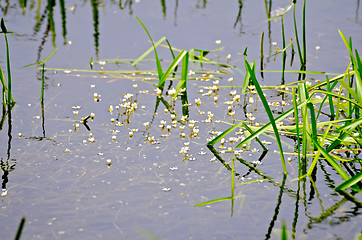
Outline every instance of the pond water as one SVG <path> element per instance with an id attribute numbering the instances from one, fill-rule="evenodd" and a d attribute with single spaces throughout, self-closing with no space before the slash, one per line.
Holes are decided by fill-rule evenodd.
<path id="1" fill-rule="evenodd" d="M 272 55 L 277 47 L 282 48 L 281 24 L 279 19 L 266 22 L 268 9 L 265 1 L 177 1 L 66 1 L 64 16 L 58 1 L 52 8 L 47 5 L 50 1 L 32 0 L 23 8 L 16 2 L 0 1 L 0 8 L 8 30 L 15 33 L 8 34 L 15 105 L 10 114 L 4 115 L 0 138 L 2 185 L 0 220 L 1 240 L 14 238 L 21 217 L 26 216 L 22 239 L 279 239 L 283 220 L 292 239 L 358 239 L 361 233 L 361 205 L 347 200 L 332 189 L 343 181 L 329 165 L 320 160 L 313 184 L 309 178 L 298 183 L 298 162 L 295 155 L 288 155 L 288 177 L 284 180 L 280 157 L 273 135 L 263 136 L 269 150 L 265 156 L 257 143 L 252 143 L 250 149 L 238 154 L 239 159 L 235 161 L 235 200 L 219 202 L 199 207 L 194 205 L 207 201 L 231 196 L 231 154 L 228 149 L 237 145 L 228 139 L 224 146 L 217 143 L 218 158 L 205 146 L 215 132 L 224 131 L 234 122 L 250 119 L 250 114 L 259 122 L 268 122 L 261 104 L 253 94 L 242 95 L 240 101 L 233 102 L 232 115 L 226 102 L 235 99 L 244 80 L 245 70 L 242 53 L 248 46 L 248 60 L 259 66 L 261 33 L 265 32 L 264 55 Z M 307 2 L 307 66 L 309 70 L 343 74 L 349 63 L 348 52 L 338 34 L 338 28 L 354 40 L 354 48 L 362 49 L 361 21 L 359 17 L 359 1 L 320 0 Z M 146 26 L 155 42 L 165 35 L 174 48 L 214 50 L 206 56 L 216 62 L 227 63 L 237 68 L 223 68 L 216 65 L 191 63 L 189 67 L 194 72 L 187 84 L 187 96 L 190 106 L 183 106 L 180 100 L 175 100 L 175 110 L 172 114 L 161 101 L 156 111 L 156 65 L 154 61 L 144 61 L 137 64 L 138 73 L 110 73 L 100 74 L 90 69 L 90 58 L 94 61 L 93 70 L 136 70 L 128 64 L 108 62 L 104 59 L 136 59 L 153 45 L 136 17 L 140 18 Z M 23 66 L 44 60 L 56 47 L 56 52 L 46 63 L 45 88 L 43 111 L 40 100 L 41 86 L 41 70 Z M 281 73 L 264 73 L 264 78 L 257 76 L 262 85 L 281 85 Z M 265 63 L 266 70 L 281 70 L 281 57 L 266 57 Z M 158 50 L 165 71 L 172 58 L 167 48 L 159 46 Z M 291 11 L 285 17 L 286 39 L 294 37 Z M 284 152 L 295 153 L 295 140 L 284 137 Z M 274 0 L 271 11 L 276 12 L 290 4 L 290 0 Z M 269 101 L 281 103 L 282 97 L 276 90 L 266 91 Z M 0 65 L 6 70 L 5 41 L 0 41 L 1 54 Z M 286 97 L 286 106 L 272 106 L 272 110 L 279 112 L 289 108 L 292 99 Z M 301 24 L 302 1 L 298 1 L 297 21 Z M 297 76 L 286 74 L 286 82 L 297 81 Z M 167 81 L 166 85 L 176 86 L 178 81 Z M 188 111 L 188 119 L 182 119 L 183 111 Z M 83 124 L 79 121 L 88 116 L 92 116 Z M 155 59 L 152 51 L 146 59 Z M 130 107 L 126 115 L 121 114 L 127 109 L 127 103 Z M 170 104 L 170 96 L 163 97 Z M 256 101 L 250 105 L 250 97 Z"/>

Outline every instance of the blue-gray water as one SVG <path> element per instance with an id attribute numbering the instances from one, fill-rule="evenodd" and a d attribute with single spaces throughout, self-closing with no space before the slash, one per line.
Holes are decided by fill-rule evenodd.
<path id="1" fill-rule="evenodd" d="M 6 116 L 0 135 L 0 155 L 5 196 L 1 197 L 0 222 L 1 239 L 12 239 L 22 216 L 27 218 L 21 239 L 151 239 L 151 234 L 163 239 L 279 239 L 283 219 L 294 239 L 354 239 L 361 231 L 361 210 L 353 202 L 345 200 L 332 189 L 343 181 L 324 161 L 319 162 L 315 180 L 316 192 L 308 179 L 297 187 L 297 158 L 291 154 L 287 169 L 289 174 L 282 192 L 282 168 L 275 140 L 266 136 L 262 140 L 272 141 L 262 165 L 256 165 L 261 172 L 255 171 L 240 162 L 235 161 L 236 182 L 235 193 L 238 197 L 234 202 L 224 201 L 197 208 L 193 205 L 210 200 L 230 196 L 231 173 L 206 147 L 209 131 L 223 131 L 229 126 L 224 123 L 206 123 L 208 110 L 214 114 L 214 119 L 232 123 L 233 118 L 227 115 L 227 101 L 231 99 L 229 78 L 233 77 L 233 86 L 241 85 L 244 79 L 243 50 L 248 47 L 247 59 L 259 65 L 261 31 L 265 33 L 264 52 L 266 56 L 277 47 L 282 48 L 280 20 L 272 20 L 268 28 L 265 1 L 164 1 L 142 1 L 122 1 L 123 10 L 115 0 L 98 4 L 98 18 L 91 1 L 74 1 L 66 3 L 66 33 L 64 37 L 59 2 L 53 7 L 55 31 L 48 29 L 49 13 L 46 9 L 47 1 L 42 1 L 39 8 L 40 24 L 36 28 L 38 1 L 29 1 L 25 10 L 21 9 L 17 2 L 0 2 L 2 16 L 9 31 L 15 32 L 8 35 L 10 47 L 14 97 L 16 104 L 11 112 L 11 125 Z M 85 72 L 46 71 L 46 83 L 43 118 L 40 103 L 40 70 L 22 66 L 42 60 L 57 48 L 56 54 L 46 63 L 46 67 L 89 69 L 90 59 L 135 59 L 152 45 L 136 17 L 143 21 L 155 41 L 165 36 L 175 48 L 188 50 L 192 48 L 210 50 L 217 49 L 216 40 L 221 40 L 220 49 L 207 55 L 215 61 L 226 62 L 226 55 L 231 54 L 229 63 L 242 70 L 232 69 L 227 75 L 219 74 L 221 87 L 218 93 L 218 102 L 214 103 L 215 93 L 203 96 L 198 90 L 215 84 L 211 81 L 188 81 L 189 113 L 200 133 L 190 138 L 191 128 L 187 122 L 183 130 L 180 123 L 169 132 L 161 127 L 161 120 L 167 121 L 166 125 L 171 125 L 171 114 L 164 111 L 165 107 L 161 104 L 153 120 L 156 97 L 153 86 L 148 82 L 132 80 L 132 75 L 120 78 Z M 361 49 L 362 36 L 359 15 L 359 1 L 307 1 L 307 69 L 342 74 L 349 64 L 348 54 L 337 30 L 342 30 L 346 36 L 352 36 L 354 48 Z M 116 126 L 117 109 L 127 93 L 133 94 L 132 101 L 137 100 L 138 109 L 130 116 L 130 125 Z M 262 85 L 278 85 L 281 81 L 281 73 L 266 73 L 264 79 L 257 76 Z M 267 121 L 260 102 L 246 108 L 260 122 Z M 286 39 L 295 38 L 290 11 L 285 17 Z M 265 62 L 266 70 L 281 70 L 281 61 L 280 55 Z M 261 154 L 260 148 L 257 152 L 247 151 L 240 156 L 249 163 L 258 160 Z M 73 124 L 92 113 L 96 116 L 88 121 L 90 132 L 82 125 L 75 131 Z M 0 66 L 6 69 L 4 40 L 0 40 Z M 242 102 L 235 107 L 235 119 L 245 119 L 242 96 Z M 167 49 L 159 48 L 165 69 L 171 58 Z M 291 1 L 272 1 L 272 11 L 286 7 Z M 111 70 L 132 69 L 127 65 L 106 64 L 103 68 Z M 294 141 L 283 137 L 285 152 L 293 152 Z M 154 62 L 139 63 L 140 70 L 156 70 Z M 298 1 L 297 19 L 301 35 L 301 23 L 302 1 Z M 282 101 L 275 91 L 267 91 L 268 96 L 274 101 Z M 260 179 L 267 175 L 273 179 L 246 184 L 242 183 Z M 221 157 L 230 165 L 231 154 L 222 153 Z M 286 82 L 297 81 L 296 75 L 286 75 Z M 189 145 L 188 160 L 180 151 Z M 94 93 L 101 94 L 100 102 L 94 101 Z M 179 100 L 176 104 L 176 112 L 182 115 Z M 199 107 L 194 103 L 197 98 L 204 102 Z M 138 128 L 131 139 L 128 132 Z M 223 70 L 213 66 L 206 66 L 211 70 Z M 154 143 L 144 139 L 154 136 Z M 252 143 L 252 149 L 260 147 L 256 143 Z M 113 113 L 109 112 L 110 104 L 114 107 Z M 243 3 L 239 19 L 240 2 Z M 201 70 L 195 63 L 192 68 Z M 94 69 L 100 69 L 99 64 L 95 64 Z M 295 66 L 299 59 L 295 55 Z"/>

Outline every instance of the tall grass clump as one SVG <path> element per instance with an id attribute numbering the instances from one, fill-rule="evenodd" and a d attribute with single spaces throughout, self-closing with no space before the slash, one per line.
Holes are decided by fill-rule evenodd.
<path id="1" fill-rule="evenodd" d="M 167 40 L 166 38 L 163 39 L 167 41 L 172 55 L 174 59 L 173 61 L 165 72 L 164 72 L 162 68 L 160 59 L 159 59 L 156 47 L 149 32 L 141 20 L 137 17 L 137 19 L 140 23 L 144 29 L 148 36 L 153 46 L 156 62 L 158 77 L 159 81 L 157 87 L 157 88 L 161 90 L 161 95 L 164 89 L 165 82 L 167 79 L 173 72 L 177 67 L 180 62 L 183 61 L 183 65 L 181 75 L 181 80 L 178 84 L 176 88 L 176 92 L 173 94 L 173 98 L 177 96 L 181 87 L 186 87 L 186 80 L 188 68 L 188 62 L 189 54 L 186 50 L 182 50 L 176 58 L 174 54 L 171 46 Z"/>
<path id="2" fill-rule="evenodd" d="M 269 119 L 269 122 L 253 128 L 253 132 L 245 137 L 236 147 L 240 147 L 266 133 L 274 133 L 278 146 L 284 175 L 287 174 L 284 154 L 280 137 L 281 130 L 287 136 L 296 140 L 299 171 L 298 175 L 300 179 L 315 174 L 317 162 L 321 159 L 325 160 L 345 182 L 335 188 L 336 191 L 343 191 L 349 187 L 354 192 L 361 192 L 362 186 L 362 176 L 358 167 L 352 165 L 360 161 L 358 156 L 362 146 L 362 120 L 360 114 L 362 106 L 362 63 L 358 51 L 352 49 L 352 39 L 347 40 L 343 33 L 339 31 L 341 37 L 349 53 L 351 62 L 344 73 L 330 79 L 326 73 L 316 73 L 325 75 L 326 80 L 313 85 L 306 80 L 306 74 L 317 74 L 306 70 L 306 20 L 305 15 L 306 1 L 303 0 L 303 13 L 302 36 L 301 41 L 298 35 L 297 26 L 295 15 L 297 1 L 294 1 L 277 16 L 267 19 L 281 18 L 283 50 L 277 51 L 276 54 L 282 53 L 282 85 L 284 85 L 285 77 L 284 72 L 298 73 L 298 81 L 286 84 L 292 91 L 283 90 L 283 94 L 290 94 L 293 101 L 293 107 L 278 115 L 273 115 L 263 91 L 263 87 L 259 84 L 255 74 L 254 63 L 250 65 L 243 55 L 246 68 L 246 75 L 241 93 L 245 93 L 246 86 L 253 85 L 257 92 Z M 300 63 L 300 71 L 285 71 L 286 51 L 291 46 L 294 53 L 293 41 L 296 42 Z M 286 47 L 284 27 L 284 15 L 293 8 L 294 32 L 296 38 Z M 245 128 L 242 121 L 233 125 L 208 143 L 209 149 L 224 137 L 237 128 Z M 292 115 L 295 123 L 288 126 L 277 125 L 277 123 Z M 344 153 L 347 148 L 355 156 L 351 159 Z M 261 40 L 261 58 L 263 58 L 263 34 Z M 325 108 L 330 113 L 324 113 Z M 261 68 L 263 68 L 263 63 L 261 59 Z M 308 162 L 311 156 L 313 161 Z M 279 86 L 268 86 L 274 88 Z"/>

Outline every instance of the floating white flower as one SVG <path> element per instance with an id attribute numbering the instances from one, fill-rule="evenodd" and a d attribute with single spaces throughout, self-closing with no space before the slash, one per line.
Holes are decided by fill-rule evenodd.
<path id="1" fill-rule="evenodd" d="M 172 96 L 173 95 L 177 92 L 176 91 L 173 87 L 172 89 L 168 90 L 168 94 Z M 158 94 L 159 94 L 159 93 L 158 92 Z"/>
<path id="2" fill-rule="evenodd" d="M 203 104 L 203 103 L 200 98 L 196 98 L 198 99 L 195 99 L 195 103 L 198 107 L 199 106 L 202 104 Z"/>
<path id="3" fill-rule="evenodd" d="M 189 147 L 187 146 L 183 147 L 182 147 L 180 151 L 178 152 L 182 154 L 187 154 L 189 150 Z"/>
<path id="4" fill-rule="evenodd" d="M 254 98 L 253 97 L 249 97 L 249 104 L 253 104 L 254 102 Z"/>
<path id="5" fill-rule="evenodd" d="M 162 93 L 161 89 L 157 88 L 154 90 L 158 95 L 161 95 Z"/>

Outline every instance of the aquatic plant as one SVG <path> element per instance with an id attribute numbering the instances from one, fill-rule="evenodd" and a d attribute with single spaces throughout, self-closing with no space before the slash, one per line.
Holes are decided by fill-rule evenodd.
<path id="1" fill-rule="evenodd" d="M 245 61 L 249 76 L 257 91 L 261 102 L 262 102 L 270 121 L 262 126 L 254 128 L 256 130 L 239 143 L 236 148 L 240 147 L 262 134 L 268 131 L 272 128 L 277 141 L 283 165 L 283 171 L 286 175 L 285 163 L 282 148 L 279 136 L 281 129 L 288 136 L 298 139 L 298 150 L 300 143 L 302 146 L 302 157 L 298 151 L 299 165 L 299 174 L 300 178 L 312 175 L 318 159 L 322 156 L 335 170 L 342 178 L 345 182 L 335 188 L 338 191 L 343 190 L 349 187 L 356 192 L 360 192 L 361 188 L 356 184 L 362 180 L 361 172 L 352 173 L 348 168 L 349 175 L 337 161 L 343 163 L 347 161 L 354 161 L 344 159 L 332 153 L 341 153 L 345 147 L 353 153 L 358 154 L 361 140 L 361 131 L 360 127 L 362 122 L 360 118 L 362 85 L 361 78 L 361 62 L 357 49 L 353 55 L 352 46 L 352 40 L 348 42 L 340 30 L 340 34 L 351 56 L 351 63 L 344 74 L 339 75 L 331 79 L 326 76 L 326 80 L 313 85 L 305 81 L 292 83 L 286 85 L 293 90 L 289 92 L 282 89 L 283 93 L 292 94 L 294 106 L 278 116 L 274 118 L 261 87 L 256 79 L 254 70 L 249 63 Z M 213 146 L 232 131 L 244 125 L 240 121 L 229 128 L 208 143 L 209 148 Z M 284 126 L 277 126 L 277 123 L 294 113 L 294 125 Z M 319 120 L 319 116 L 323 115 L 324 104 L 326 104 L 331 113 L 329 121 Z M 307 172 L 307 152 L 313 151 L 313 160 Z M 355 82 L 353 88 L 350 78 L 355 76 Z M 306 71 L 294 71 L 299 74 L 304 73 L 313 73 Z M 338 83 L 341 84 L 336 94 L 335 90 Z M 353 71 L 348 70 L 351 65 L 353 67 Z M 296 92 L 299 92 L 299 100 L 296 96 Z M 298 122 L 300 113 L 302 122 Z M 317 95 L 322 93 L 324 97 Z M 354 150 L 352 146 L 356 146 Z"/>
<path id="2" fill-rule="evenodd" d="M 25 225 L 26 218 L 24 217 L 23 216 L 19 224 L 16 235 L 14 239 L 17 240 L 19 240 L 21 236 L 23 229 Z"/>
<path id="3" fill-rule="evenodd" d="M 9 46 L 8 44 L 7 33 L 13 33 L 8 31 L 5 25 L 4 19 L 2 17 L 1 20 L 1 24 L 0 22 L 1 31 L 0 33 L 4 33 L 6 52 L 7 72 L 7 78 L 8 82 L 6 86 L 6 84 L 3 72 L 1 66 L 0 69 L 0 78 L 2 86 L 2 97 L 3 105 L 10 105 L 15 103 L 14 99 L 13 99 L 11 91 L 12 87 L 11 76 L 10 59 Z"/>
<path id="4" fill-rule="evenodd" d="M 45 75 L 45 64 L 49 59 L 50 57 L 56 53 L 57 49 L 54 49 L 52 53 L 47 56 L 43 61 L 41 61 L 24 66 L 24 67 L 35 66 L 33 69 L 38 68 L 41 66 L 41 77 L 42 75 L 41 82 L 42 80 L 41 89 L 41 97 L 40 99 L 42 104 L 44 100 L 44 94 L 45 78 L 44 73 Z"/>

